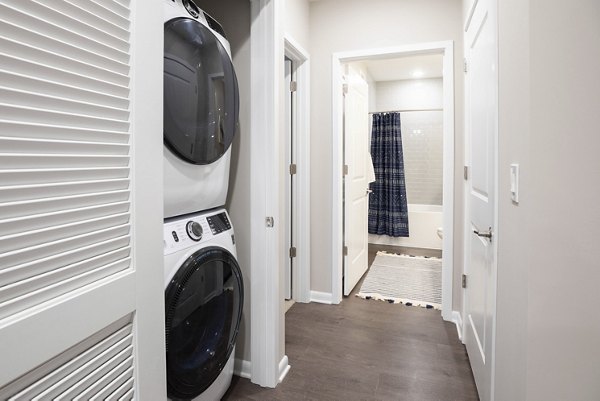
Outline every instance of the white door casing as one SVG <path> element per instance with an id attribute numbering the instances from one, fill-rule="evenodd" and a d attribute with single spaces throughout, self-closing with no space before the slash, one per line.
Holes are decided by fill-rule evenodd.
<path id="1" fill-rule="evenodd" d="M 294 162 L 292 149 L 293 145 L 293 99 L 292 101 L 293 93 L 290 89 L 293 79 L 293 64 L 291 60 L 286 57 L 284 62 L 285 68 L 285 84 L 284 91 L 286 118 L 286 136 L 284 141 L 286 165 L 290 165 Z M 285 207 L 286 219 L 285 232 L 287 249 L 294 246 L 294 204 L 293 200 L 294 190 L 294 178 L 290 171 L 286 176 L 285 197 Z M 293 294 L 292 289 L 292 272 L 294 261 L 291 255 L 285 258 L 286 262 L 285 269 L 285 300 L 292 299 Z"/>
<path id="2" fill-rule="evenodd" d="M 368 180 L 367 173 L 369 128 L 368 123 L 368 84 L 358 71 L 349 66 L 349 73 L 345 76 L 344 115 L 344 151 L 345 163 L 348 167 L 348 173 L 345 177 L 344 184 L 344 207 L 345 219 L 344 236 L 347 253 L 344 258 L 344 295 L 348 296 L 368 268 Z"/>
<path id="3" fill-rule="evenodd" d="M 291 202 L 293 206 L 291 218 L 293 223 L 292 228 L 293 245 L 296 249 L 296 256 L 293 261 L 292 278 L 292 296 L 295 302 L 309 303 L 311 298 L 310 283 L 310 154 L 309 148 L 310 102 L 310 64 L 309 55 L 293 38 L 286 34 L 284 38 L 285 57 L 292 62 L 291 78 L 296 82 L 295 90 L 291 95 L 292 104 L 291 111 L 291 127 L 293 134 L 291 138 L 291 146 L 285 147 L 291 152 L 290 159 L 296 164 L 296 172 L 291 182 L 292 186 L 292 197 Z M 284 93 L 290 89 L 283 87 Z"/>
<path id="4" fill-rule="evenodd" d="M 464 340 L 481 400 L 488 401 L 492 399 L 493 382 L 495 309 L 496 297 L 496 239 L 494 235 L 496 225 L 497 169 L 496 159 L 497 151 L 498 116 L 497 27 L 496 0 L 480 0 L 477 4 L 465 37 L 467 68 L 466 114 L 469 133 L 467 149 L 470 157 L 469 178 L 467 185 L 466 264 L 467 286 L 465 292 L 465 319 Z"/>
<path id="5" fill-rule="evenodd" d="M 283 352 L 285 347 L 283 287 L 284 283 L 280 257 L 284 248 L 279 231 L 281 222 L 279 209 L 281 189 L 280 180 L 280 146 L 279 139 L 285 130 L 283 115 L 284 111 L 281 97 L 283 93 L 284 55 L 288 56 L 296 63 L 298 80 L 296 132 L 296 154 L 298 162 L 296 201 L 298 214 L 296 243 L 298 248 L 297 269 L 298 274 L 294 277 L 294 291 L 295 302 L 310 302 L 310 162 L 309 118 L 310 100 L 310 69 L 309 54 L 283 32 L 283 12 L 285 5 L 283 0 L 251 0 L 251 104 L 252 110 L 250 144 L 252 179 L 250 200 L 252 245 L 251 254 L 251 356 L 251 381 L 263 386 L 274 387 L 288 370 L 287 358 Z M 273 227 L 265 227 L 265 217 L 276 216 Z"/>

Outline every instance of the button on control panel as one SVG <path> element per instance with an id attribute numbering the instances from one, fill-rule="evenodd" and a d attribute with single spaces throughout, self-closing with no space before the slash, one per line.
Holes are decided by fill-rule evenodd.
<path id="1" fill-rule="evenodd" d="M 179 239 L 176 231 L 172 231 L 172 233 L 171 233 L 173 238 L 175 242 L 179 242 Z"/>
<path id="2" fill-rule="evenodd" d="M 213 235 L 216 235 L 231 229 L 231 225 L 229 221 L 226 213 L 221 213 L 216 215 L 208 217 L 207 218 L 208 223 L 210 228 Z"/>

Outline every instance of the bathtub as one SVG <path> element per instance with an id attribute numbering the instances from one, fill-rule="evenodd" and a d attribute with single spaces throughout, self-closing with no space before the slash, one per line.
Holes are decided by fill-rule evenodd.
<path id="1" fill-rule="evenodd" d="M 396 238 L 385 235 L 375 235 L 369 234 L 369 243 L 375 244 L 432 249 L 442 250 L 442 239 L 437 235 L 437 231 L 443 224 L 443 214 L 441 205 L 430 205 L 408 204 L 409 226 L 409 231 L 410 237 L 400 237 Z"/>

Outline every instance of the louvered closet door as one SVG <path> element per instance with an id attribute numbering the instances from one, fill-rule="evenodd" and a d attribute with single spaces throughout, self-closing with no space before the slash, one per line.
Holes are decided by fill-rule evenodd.
<path id="1" fill-rule="evenodd" d="M 99 399 L 133 399 L 147 378 L 140 375 L 137 354 L 150 343 L 160 346 L 144 357 L 161 363 L 162 295 L 162 191 L 154 185 L 162 170 L 159 161 L 162 153 L 162 81 L 162 3 L 158 1 L 108 0 L 1 0 L 0 13 L 0 400 Z M 160 384 L 163 378 L 149 378 Z M 154 328 L 147 334 L 140 330 Z"/>

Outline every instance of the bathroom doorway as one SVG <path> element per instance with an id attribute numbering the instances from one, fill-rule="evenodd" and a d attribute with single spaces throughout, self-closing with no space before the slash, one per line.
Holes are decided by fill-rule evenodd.
<path id="1" fill-rule="evenodd" d="M 419 257 L 429 263 L 439 256 L 437 288 L 442 295 L 435 307 L 441 309 L 444 319 L 452 320 L 453 244 L 452 237 L 454 184 L 454 103 L 452 42 L 444 42 L 404 47 L 334 55 L 334 154 L 334 171 L 342 170 L 342 180 L 334 178 L 340 192 L 334 191 L 334 244 L 340 243 L 340 253 L 334 253 L 332 278 L 334 285 L 334 300 L 359 289 L 357 284 L 380 250 L 384 258 L 399 253 Z M 391 181 L 402 186 L 395 200 L 387 199 L 381 204 L 377 203 L 377 196 L 390 190 L 382 181 L 383 159 L 389 164 L 391 154 L 400 153 Z M 352 96 L 356 84 L 368 88 L 367 105 L 356 106 Z M 379 151 L 391 141 L 390 126 L 396 126 L 397 148 L 387 154 L 368 154 Z M 360 190 L 364 199 L 368 199 L 368 210 L 357 208 Z M 372 164 L 362 172 L 360 153 Z M 357 110 L 364 112 L 366 106 L 368 117 L 361 119 L 353 117 Z M 367 186 L 359 176 L 371 174 Z M 355 124 L 359 120 L 361 136 L 357 136 Z M 384 210 L 383 206 L 393 202 L 393 210 Z M 394 227 L 386 227 L 386 220 L 394 220 Z M 390 170 L 390 165 L 386 163 L 385 170 Z"/>

